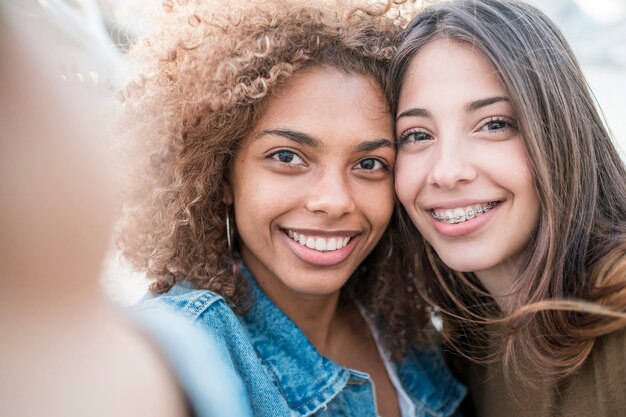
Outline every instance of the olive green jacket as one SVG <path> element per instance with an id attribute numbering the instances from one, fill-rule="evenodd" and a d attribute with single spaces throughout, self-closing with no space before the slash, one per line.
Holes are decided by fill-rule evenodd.
<path id="1" fill-rule="evenodd" d="M 492 417 L 609 417 L 626 416 L 626 329 L 622 329 L 597 340 L 589 356 L 577 371 L 560 382 L 545 384 L 538 388 L 532 388 L 519 381 L 512 380 L 506 385 L 502 372 L 502 362 L 484 366 L 457 359 L 457 368 L 459 368 L 459 378 L 469 389 L 470 393 L 465 411 L 467 416 Z"/>

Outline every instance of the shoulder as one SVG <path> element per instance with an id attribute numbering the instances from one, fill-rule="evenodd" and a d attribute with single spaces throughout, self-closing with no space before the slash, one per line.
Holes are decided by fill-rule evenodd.
<path id="1" fill-rule="evenodd" d="M 550 403 L 553 409 L 558 408 L 563 416 L 585 416 L 589 415 L 606 416 L 622 415 L 626 401 L 626 327 L 597 339 L 589 355 L 580 368 L 557 384 L 556 389 Z"/>
<path id="2" fill-rule="evenodd" d="M 176 284 L 166 293 L 146 298 L 136 305 L 135 309 L 146 311 L 172 310 L 200 326 L 222 345 L 229 339 L 241 337 L 246 333 L 244 328 L 235 312 L 230 308 L 224 298 L 212 291 L 195 289 L 192 285 L 184 281 Z"/>
<path id="3" fill-rule="evenodd" d="M 168 309 L 174 310 L 192 319 L 196 319 L 214 305 L 214 309 L 225 309 L 230 310 L 225 301 L 221 296 L 211 291 L 195 289 L 191 284 L 185 281 L 182 281 L 175 284 L 168 292 L 154 296 L 149 295 L 139 302 L 136 307 L 143 310 L 150 309 L 159 309 L 166 305 Z"/>
<path id="4" fill-rule="evenodd" d="M 588 389 L 589 384 L 597 384 L 598 381 L 602 381 L 603 391 L 609 395 L 619 394 L 625 402 L 626 400 L 626 386 L 623 381 L 626 381 L 626 328 L 622 328 L 597 339 L 589 355 L 580 368 L 566 379 L 569 385 L 576 386 L 580 385 L 581 390 Z"/>
<path id="5" fill-rule="evenodd" d="M 607 389 L 614 389 L 622 392 L 626 401 L 626 385 L 623 384 L 626 379 L 626 327 L 598 338 L 586 362 L 583 366 L 580 372 L 585 373 L 589 373 L 603 381 L 606 385 Z"/>

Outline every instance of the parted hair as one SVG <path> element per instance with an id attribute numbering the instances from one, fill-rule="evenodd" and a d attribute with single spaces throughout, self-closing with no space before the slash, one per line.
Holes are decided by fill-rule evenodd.
<path id="1" fill-rule="evenodd" d="M 407 20 L 401 6 L 389 1 L 360 2 L 279 0 L 226 2 L 190 1 L 163 1 L 163 10 L 156 13 L 155 31 L 136 42 L 128 54 L 139 75 L 119 96 L 126 102 L 125 135 L 130 156 L 131 187 L 118 235 L 118 242 L 124 256 L 133 266 L 153 279 L 151 292 L 165 293 L 179 280 L 191 281 L 197 288 L 210 290 L 224 297 L 237 312 L 243 313 L 249 301 L 245 281 L 239 274 L 236 260 L 227 243 L 225 215 L 228 207 L 223 203 L 224 179 L 242 142 L 261 116 L 275 89 L 300 70 L 317 67 L 330 67 L 346 73 L 369 77 L 385 91 L 388 66 Z M 397 245 L 397 227 L 395 216 L 381 241 L 346 284 L 347 292 L 385 323 L 387 346 L 398 356 L 408 347 L 429 340 L 427 312 L 416 291 L 403 274 L 403 248 Z"/>
<path id="2" fill-rule="evenodd" d="M 501 312 L 474 274 L 454 272 L 445 265 L 426 241 L 420 237 L 405 212 L 400 213 L 415 254 L 414 279 L 420 291 L 458 330 L 451 335 L 472 337 L 453 337 L 452 341 L 461 353 L 475 359 L 503 359 L 506 369 L 527 380 L 563 378 L 577 369 L 588 356 L 597 338 L 623 328 L 626 323 L 626 171 L 574 55 L 558 28 L 538 9 L 526 2 L 514 0 L 453 0 L 429 5 L 409 25 L 390 68 L 389 92 L 394 112 L 402 85 L 412 58 L 428 43 L 443 38 L 470 45 L 489 60 L 509 94 L 525 144 L 540 205 L 540 217 L 536 231 L 528 244 L 512 289 L 512 312 Z M 501 336 L 499 354 L 485 357 L 481 344 L 492 339 L 492 331 Z"/>

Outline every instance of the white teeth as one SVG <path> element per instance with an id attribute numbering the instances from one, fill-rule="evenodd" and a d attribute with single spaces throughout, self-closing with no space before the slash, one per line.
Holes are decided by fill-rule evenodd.
<path id="1" fill-rule="evenodd" d="M 328 238 L 307 236 L 288 230 L 287 233 L 290 238 L 304 246 L 319 251 L 332 251 L 344 248 L 349 242 L 351 238 L 349 237 L 344 238 L 338 237 L 332 237 Z"/>
<path id="2" fill-rule="evenodd" d="M 455 217 L 454 218 L 454 222 L 457 223 L 464 222 L 466 219 L 465 210 L 461 208 L 457 208 L 454 212 Z"/>
<path id="3" fill-rule="evenodd" d="M 431 213 L 436 220 L 451 224 L 461 223 L 474 218 L 487 212 L 496 206 L 497 202 L 491 202 L 486 204 L 469 206 L 463 208 L 449 209 L 442 211 L 438 211 L 432 210 Z"/>

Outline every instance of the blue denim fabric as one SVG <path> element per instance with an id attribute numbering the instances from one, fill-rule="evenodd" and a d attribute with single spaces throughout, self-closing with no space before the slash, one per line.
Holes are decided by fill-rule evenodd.
<path id="1" fill-rule="evenodd" d="M 164 303 L 180 311 L 194 321 L 198 322 L 211 334 L 227 359 L 227 364 L 238 372 L 245 384 L 255 417 L 334 416 L 377 417 L 373 382 L 366 373 L 343 367 L 321 355 L 298 328 L 261 290 L 248 270 L 244 266 L 243 271 L 249 279 L 253 305 L 244 317 L 237 317 L 220 296 L 205 290 L 195 290 L 187 283 L 178 283 L 169 292 L 143 303 Z M 415 416 L 435 416 L 440 417 L 457 415 L 457 409 L 467 390 L 452 377 L 439 350 L 413 351 L 395 366 L 401 383 L 415 406 Z"/>
<path id="2" fill-rule="evenodd" d="M 224 363 L 220 353 L 211 337 L 200 327 L 172 311 L 165 305 L 149 304 L 132 308 L 129 312 L 131 320 L 140 332 L 144 333 L 165 359 L 172 373 L 175 377 L 195 417 L 252 417 L 244 387 L 234 371 Z"/>

